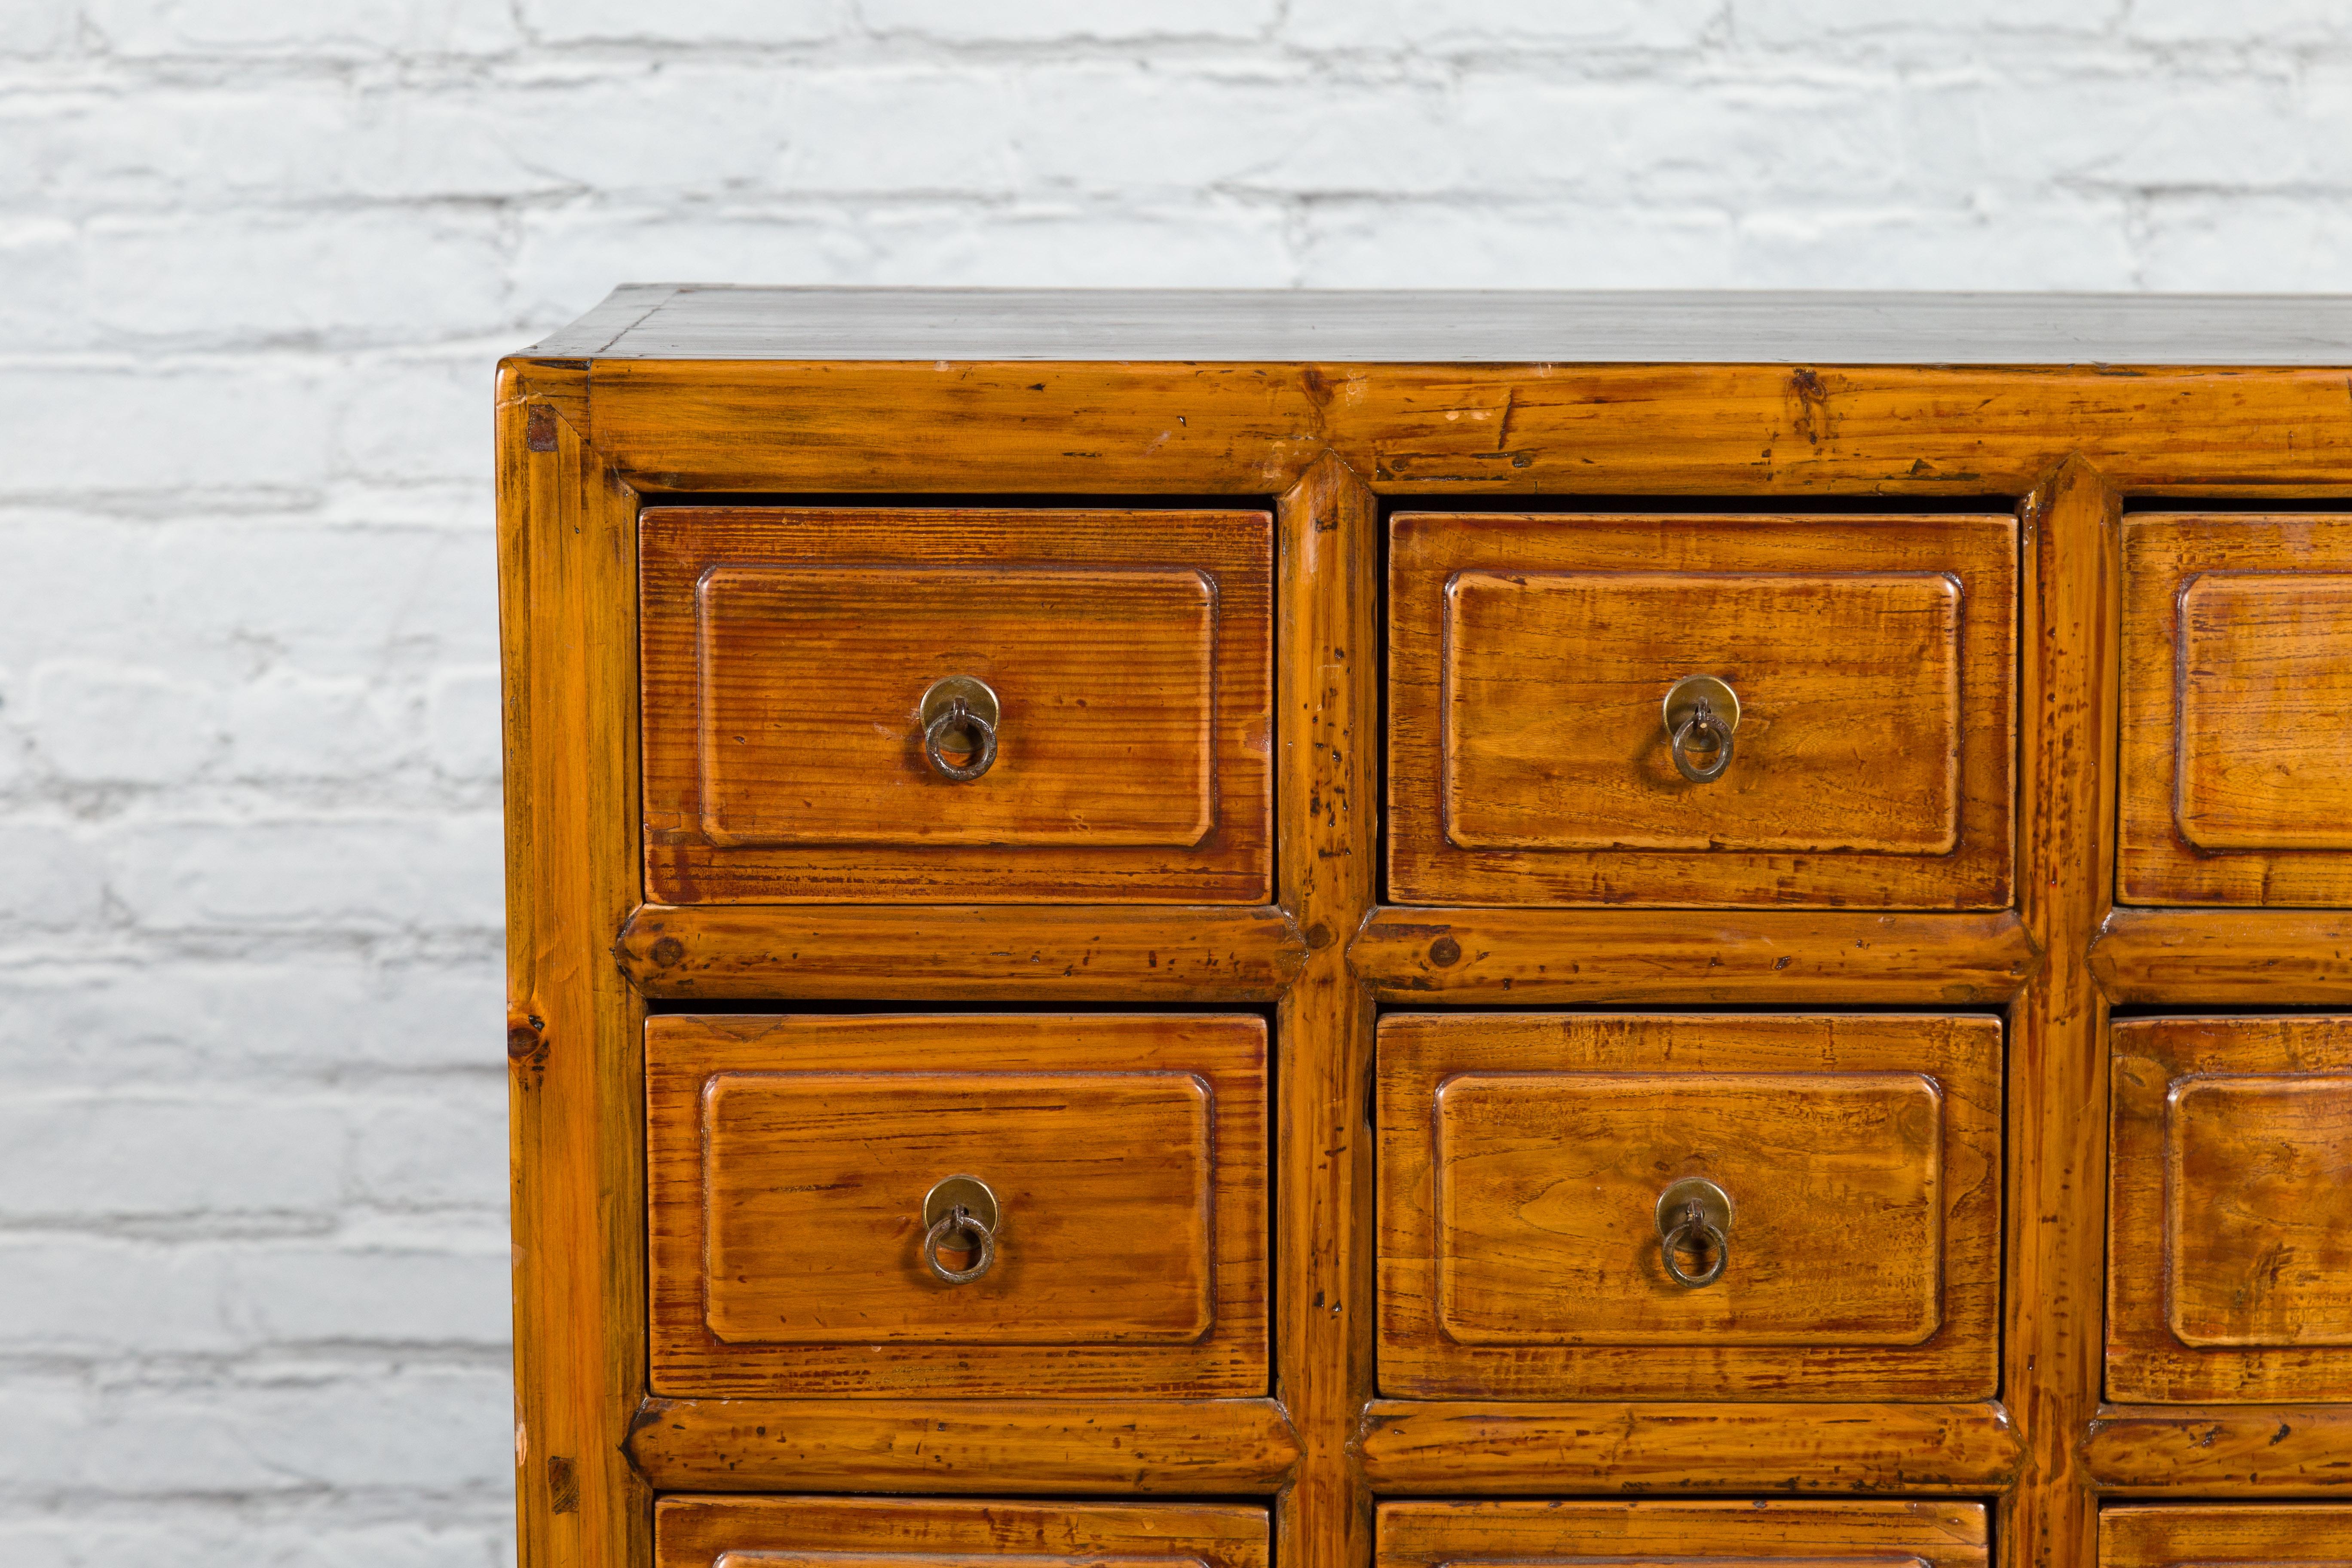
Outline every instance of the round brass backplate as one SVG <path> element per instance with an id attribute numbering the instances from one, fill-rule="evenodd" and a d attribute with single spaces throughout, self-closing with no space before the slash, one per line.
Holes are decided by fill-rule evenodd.
<path id="1" fill-rule="evenodd" d="M 1658 1197 L 1654 1219 L 1662 1241 L 1685 1221 L 1691 1205 L 1696 1203 L 1704 1220 L 1724 1237 L 1731 1234 L 1736 1205 L 1723 1188 L 1704 1178 L 1689 1177 L 1673 1182 Z"/>
<path id="2" fill-rule="evenodd" d="M 994 1192 L 977 1177 L 959 1173 L 941 1180 L 931 1188 L 923 1203 L 923 1222 L 927 1229 L 949 1215 L 956 1206 L 961 1206 L 971 1218 L 992 1233 L 999 1223 L 999 1205 Z"/>
<path id="3" fill-rule="evenodd" d="M 1740 716 L 1739 700 L 1731 687 L 1719 678 L 1707 675 L 1692 675 L 1676 681 L 1664 697 L 1663 708 L 1666 735 L 1673 736 L 1691 719 L 1700 700 L 1705 700 L 1711 713 L 1730 731 L 1737 731 Z"/>
<path id="4" fill-rule="evenodd" d="M 985 682 L 970 676 L 951 676 L 934 682 L 924 693 L 919 705 L 920 721 L 926 728 L 959 698 L 962 699 L 967 712 L 991 727 L 997 726 L 1001 715 L 998 697 Z"/>

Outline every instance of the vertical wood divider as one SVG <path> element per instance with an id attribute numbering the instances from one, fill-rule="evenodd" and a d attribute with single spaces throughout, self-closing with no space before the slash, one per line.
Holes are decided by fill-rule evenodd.
<path id="1" fill-rule="evenodd" d="M 2003 1510 L 1999 1547 L 2003 1563 L 2021 1568 L 2091 1568 L 2096 1560 L 2096 1504 L 2078 1448 L 2098 1401 L 2102 1371 L 2106 1127 L 2105 1002 L 2088 964 L 2088 951 L 2113 903 L 2121 497 L 2080 457 L 2069 458 L 2030 495 L 2024 511 L 2022 663 L 2021 672 L 2020 911 L 2046 962 L 2011 1007 L 2008 1066 L 2008 1258 L 2004 1305 L 2003 1394 L 2026 1445 L 2023 1471 Z"/>
<path id="2" fill-rule="evenodd" d="M 628 1422 L 646 1386 L 641 1138 L 643 1002 L 607 952 L 638 897 L 635 758 L 635 498 L 549 402 L 527 402 L 508 371 L 500 389 L 499 500 L 505 671 L 509 1082 L 517 1415 L 515 1437 L 520 1562 L 580 1568 L 642 1568 L 651 1560 L 650 1495 L 621 1450 Z"/>
<path id="3" fill-rule="evenodd" d="M 1309 956 L 1277 1007 L 1275 1386 L 1297 1429 L 1302 1453 L 1294 1481 L 1276 1501 L 1277 1561 L 1286 1568 L 1362 1568 L 1371 1557 L 1370 1500 L 1350 1447 L 1363 1405 L 1372 1394 L 1372 1149 L 1365 1117 L 1374 1016 L 1370 993 L 1349 971 L 1347 947 L 1375 898 L 1378 715 L 1376 498 L 1334 454 L 1324 453 L 1278 502 L 1276 821 L 1279 896 L 1304 935 Z"/>

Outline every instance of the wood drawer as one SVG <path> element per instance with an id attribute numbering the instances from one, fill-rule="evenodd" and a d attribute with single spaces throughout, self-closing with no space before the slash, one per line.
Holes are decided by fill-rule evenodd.
<path id="1" fill-rule="evenodd" d="M 646 1024 L 654 1391 L 664 1394 L 1251 1395 L 1267 1391 L 1265 1026 L 1255 1016 L 656 1016 Z M 951 1176 L 977 1177 L 1000 1206 L 985 1260 L 971 1234 L 925 1213 L 934 1185 Z"/>
<path id="2" fill-rule="evenodd" d="M 1607 1563 L 1617 1568 L 1710 1563 L 1752 1565 L 1784 1562 L 1813 1565 L 1869 1564 L 1871 1568 L 1984 1568 L 1990 1560 L 1987 1511 L 1972 1502 L 1870 1500 L 1736 1500 L 1396 1502 L 1378 1506 L 1376 1560 L 1379 1568 L 1466 1568 L 1485 1562 L 1527 1568 L 1549 1563 Z"/>
<path id="3" fill-rule="evenodd" d="M 655 1508 L 655 1568 L 942 1568 L 946 1564 L 986 1562 L 1008 1568 L 1269 1568 L 1271 1527 L 1265 1509 L 1240 1505 L 1182 1503 L 1040 1503 L 864 1498 L 673 1496 L 659 1500 Z"/>
<path id="4" fill-rule="evenodd" d="M 2132 1505 L 2110 1506 L 2101 1511 L 2099 1560 L 2104 1568 L 2218 1568 L 2223 1564 L 2243 1564 L 2247 1568 L 2273 1568 L 2285 1563 L 2323 1563 L 2340 1564 L 2352 1558 L 2352 1507 L 2324 1505 Z"/>
<path id="5" fill-rule="evenodd" d="M 2352 702 L 2352 517 L 2140 514 L 2126 519 L 2119 895 L 2125 901 L 2155 904 L 2352 905 L 2352 751 L 2341 742 L 2342 716 Z"/>
<path id="6" fill-rule="evenodd" d="M 1405 514 L 1391 523 L 1390 884 L 1396 902 L 1430 904 L 1835 905 L 1919 909 L 2001 908 L 2011 900 L 2017 526 L 2009 516 L 1816 518 L 1685 515 L 1622 517 Z M 1738 699 L 1731 757 L 1718 777 L 1694 783 L 1676 765 L 1664 705 L 1679 680 L 1719 677 Z M 1705 773 L 1712 757 L 1695 734 L 1685 754 Z"/>
<path id="7" fill-rule="evenodd" d="M 1990 1397 L 1996 1384 L 2001 1026 L 1992 1017 L 1395 1014 L 1379 1026 L 1381 1386 L 1396 1397 L 1902 1399 Z M 1693 1287 L 1668 1276 L 1659 1206 L 1668 1186 L 1694 1179 L 1715 1184 L 1733 1205 L 1726 1245 L 1676 1253 L 1685 1275 L 1702 1278 L 1722 1252 L 1720 1277 Z"/>
<path id="8" fill-rule="evenodd" d="M 640 525 L 646 885 L 652 901 L 1263 902 L 1270 899 L 1272 518 L 1265 512 L 696 508 L 649 508 Z M 941 716 L 961 691 L 970 710 L 994 702 L 992 755 L 971 725 Z"/>
<path id="9" fill-rule="evenodd" d="M 2123 1020 L 2113 1026 L 2106 1379 L 2109 1398 L 2121 1402 L 2199 1403 L 2352 1400 L 2352 1017 L 2239 1017 Z"/>

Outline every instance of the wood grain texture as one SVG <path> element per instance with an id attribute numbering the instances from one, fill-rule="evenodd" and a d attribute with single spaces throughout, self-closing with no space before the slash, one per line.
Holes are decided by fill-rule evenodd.
<path id="1" fill-rule="evenodd" d="M 1385 1503 L 1379 1509 L 1378 1568 L 1424 1568 L 1489 1562 L 1520 1564 L 1600 1560 L 1622 1564 L 1805 1563 L 1879 1564 L 1885 1568 L 1983 1568 L 1989 1560 L 1986 1510 L 1969 1501 L 1845 1500 L 1511 1501 Z"/>
<path id="2" fill-rule="evenodd" d="M 1909 914 L 1821 910 L 1692 911 L 1435 909 L 1376 909 L 1350 945 L 1351 963 L 1381 1001 L 1424 1004 L 1609 1005 L 1981 1005 L 2003 1002 L 2016 994 L 2041 962 L 2015 914 Z"/>
<path id="3" fill-rule="evenodd" d="M 2002 1490 L 2016 1474 L 2020 1445 L 1999 1405 L 1534 1404 L 1377 1401 L 1367 1409 L 1359 1446 L 1366 1477 L 1382 1494 L 1549 1494 L 1587 1492 L 1988 1494 Z"/>
<path id="4" fill-rule="evenodd" d="M 928 509 L 649 508 L 642 519 L 646 890 L 661 902 L 1265 902 L 1271 895 L 1272 518 L 1261 512 Z M 1003 703 L 996 763 L 978 779 L 952 782 L 925 760 L 920 700 L 932 682 L 957 674 L 987 681 Z"/>
<path id="5" fill-rule="evenodd" d="M 1960 584 L 1949 574 L 1464 571 L 1447 579 L 1442 615 L 1440 813 L 1446 844 L 1465 849 L 1948 855 L 1958 844 Z M 1741 696 L 1734 757 L 1720 780 L 1693 785 L 1675 772 L 1659 702 L 1692 670 L 1720 677 Z"/>
<path id="6" fill-rule="evenodd" d="M 2008 517 L 1519 516 L 1403 512 L 1391 519 L 1389 895 L 1400 903 L 2000 908 L 2011 900 L 2016 521 Z M 1710 784 L 1685 782 L 1672 764 L 1661 705 L 1675 680 L 1713 673 L 1739 693 L 1741 720 L 1729 770 Z"/>
<path id="7" fill-rule="evenodd" d="M 2352 520 L 2338 516 L 2138 513 L 2125 527 L 2123 805 L 2119 898 L 2139 904 L 2346 905 L 2352 898 L 2352 755 L 2328 740 L 2352 692 Z"/>
<path id="8" fill-rule="evenodd" d="M 820 846 L 1191 848 L 1216 826 L 1217 593 L 1210 576 L 1190 568 L 740 566 L 711 564 L 696 582 L 700 829 L 714 847 Z M 923 695 L 938 680 L 958 673 L 985 681 L 1001 700 L 990 770 L 976 780 L 944 779 L 925 757 Z M 954 725 L 941 734 L 941 754 L 961 766 L 982 756 L 974 735 Z"/>
<path id="9" fill-rule="evenodd" d="M 1010 1492 L 1231 1494 L 1271 1493 L 1288 1482 L 1298 1456 L 1297 1438 L 1281 1406 L 1271 1399 L 1138 1402 L 936 1399 L 912 1400 L 655 1400 L 642 1407 L 628 1436 L 629 1459 L 656 1490 L 740 1492 L 804 1489 L 958 1494 Z"/>
<path id="10" fill-rule="evenodd" d="M 1262 1508 L 1234 1504 L 1177 1503 L 1112 1504 L 880 1499 L 671 1497 L 661 1500 L 654 1516 L 657 1568 L 778 1568 L 813 1557 L 811 1566 L 856 1561 L 860 1568 L 934 1568 L 944 1563 L 1004 1562 L 1008 1568 L 1075 1568 L 1089 1563 L 1119 1568 L 1269 1568 L 1267 1516 Z"/>
<path id="11" fill-rule="evenodd" d="M 688 906 L 646 905 L 633 913 L 614 946 L 614 957 L 630 982 L 650 997 L 893 1000 L 948 997 L 967 1001 L 1268 1002 L 1277 998 L 1306 960 L 1306 943 L 1286 911 L 1272 907 L 1066 906 Z"/>
<path id="12" fill-rule="evenodd" d="M 2270 1406 L 2252 1408 L 2241 1405 L 2155 1411 L 2109 1409 L 2092 1423 L 2082 1446 L 2088 1472 L 2103 1492 L 2124 1495 L 2292 1496 L 2335 1492 L 2352 1487 L 2352 1408 L 2338 1406 Z"/>
<path id="13" fill-rule="evenodd" d="M 1391 1395 L 1439 1398 L 1970 1399 L 1993 1394 L 1999 1234 L 2000 1026 L 1991 1017 L 1399 1014 L 1381 1022 L 1381 1389 Z M 1674 1285 L 1661 1268 L 1654 1205 L 1667 1184 L 1688 1175 L 1717 1181 L 1738 1206 L 1724 1279 L 1698 1290 Z"/>
<path id="14" fill-rule="evenodd" d="M 664 1394 L 983 1397 L 1252 1395 L 1266 1392 L 1266 1057 L 1264 1022 L 1246 1016 L 1023 1014 L 978 1016 L 656 1016 L 646 1025 L 654 1390 Z M 998 1259 L 987 1277 L 960 1286 L 936 1281 L 919 1258 L 923 1196 L 939 1179 L 966 1173 L 989 1184 L 1003 1206 Z M 725 1103 L 736 1092 L 753 1097 L 740 1115 Z"/>
<path id="15" fill-rule="evenodd" d="M 1582 363 L 1769 361 L 1894 364 L 2336 364 L 2352 362 L 2352 297 L 2184 296 L 1833 291 L 1140 289 L 794 288 L 625 284 L 592 311 L 532 351 L 631 358 L 1189 361 L 1273 360 Z"/>
<path id="16" fill-rule="evenodd" d="M 604 956 L 610 935 L 638 898 L 634 802 L 635 646 L 631 630 L 635 497 L 608 472 L 547 395 L 551 376 L 502 375 L 499 410 L 499 531 L 505 756 L 508 1045 L 516 1365 L 516 1482 L 521 1559 L 529 1563 L 637 1568 L 648 1562 L 647 1491 L 619 1452 L 631 1406 L 646 1380 L 641 1083 L 635 1042 L 644 1005 Z M 584 372 L 571 389 L 584 397 Z"/>
<path id="17" fill-rule="evenodd" d="M 2118 488 L 2176 494 L 2352 494 L 2352 405 L 2341 370 L 2156 367 L 2130 370 L 1741 364 L 1643 365 L 1087 363 L 942 362 L 929 355 L 915 363 L 666 359 L 597 361 L 589 433 L 597 448 L 644 489 L 787 493 L 905 492 L 1265 496 L 1286 489 L 1327 449 L 1380 494 L 1756 495 L 2025 494 L 2071 453 L 2093 461 Z"/>
<path id="18" fill-rule="evenodd" d="M 1302 1452 L 1296 1479 L 1276 1507 L 1277 1552 L 1286 1568 L 1362 1568 L 1371 1556 L 1371 1502 L 1349 1451 L 1360 1409 L 1374 1390 L 1373 1222 L 1375 1168 L 1367 1103 L 1373 1055 L 1373 1005 L 1349 969 L 1345 949 L 1375 898 L 1378 807 L 1377 505 L 1370 492 L 1338 461 L 1322 458 L 1281 499 L 1278 710 L 1282 734 L 1277 777 L 1281 898 L 1308 945 L 1307 962 L 1278 1006 L 1277 1231 L 1288 1239 L 1277 1261 L 1275 1352 L 1277 1393 L 1297 1425 Z"/>
<path id="19" fill-rule="evenodd" d="M 2025 1444 L 2025 1463 L 2000 1516 L 2004 1562 L 2015 1568 L 2080 1568 L 2095 1559 L 2097 1514 L 2077 1447 L 2099 1394 L 2105 1138 L 2105 1005 L 2084 956 L 2112 904 L 2115 805 L 2113 773 L 2095 761 L 2115 755 L 2120 500 L 2100 472 L 2071 459 L 2034 489 L 2027 503 L 2019 711 L 2026 717 L 2020 745 L 2021 913 L 2046 963 L 2009 1010 L 2006 1282 L 2001 1337 L 2001 1391 Z"/>
<path id="20" fill-rule="evenodd" d="M 2221 910 L 2142 909 L 2113 910 L 2090 953 L 2090 963 L 2110 1003 L 2185 1006 L 2352 1004 L 2352 914 L 2322 910 Z"/>
<path id="21" fill-rule="evenodd" d="M 2187 1403 L 2352 1400 L 2352 1018 L 2238 1018 L 2134 1019 L 2114 1025 L 2106 1369 L 2108 1397 L 2120 1402 Z"/>
<path id="22" fill-rule="evenodd" d="M 2249 1568 L 2273 1568 L 2290 1563 L 2352 1561 L 2352 1507 L 2320 1505 L 2194 1506 L 2120 1505 L 2103 1513 L 2099 1561 L 2103 1568 L 2187 1568 L 2190 1564 L 2245 1564 Z"/>

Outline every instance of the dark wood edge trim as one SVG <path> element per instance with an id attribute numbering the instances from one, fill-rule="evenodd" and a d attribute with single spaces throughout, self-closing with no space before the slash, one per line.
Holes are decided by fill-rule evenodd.
<path id="1" fill-rule="evenodd" d="M 2110 1005 L 2196 1005 L 2352 1004 L 2352 910 L 2194 908 L 2126 908 L 2110 912 L 2089 950 L 2089 965 Z"/>
<path id="2" fill-rule="evenodd" d="M 2008 1490 L 2019 1476 L 2023 1448 L 2007 1411 L 1999 1402 L 1956 1404 L 1780 1404 L 1423 1402 L 1379 1400 L 1367 1406 L 1354 1447 L 1369 1483 L 1387 1495 L 1703 1492 L 1993 1494 Z"/>
<path id="3" fill-rule="evenodd" d="M 1300 1454 L 1287 1412 L 1272 1398 L 1169 1401 L 1066 1400 L 1058 1401 L 690 1399 L 648 1397 L 637 1411 L 625 1446 L 629 1461 L 656 1490 L 847 1492 L 864 1491 L 1272 1494 L 1288 1484 Z"/>
<path id="4" fill-rule="evenodd" d="M 2043 957 L 2017 913 L 1918 914 L 1840 911 L 1408 908 L 1383 905 L 1370 911 L 1349 947 L 1350 963 L 1381 1002 L 1444 1005 L 1811 1005 L 1853 1003 L 1950 1006 L 2007 1003 L 2042 971 Z"/>
<path id="5" fill-rule="evenodd" d="M 648 997 L 728 999 L 1117 1000 L 1240 1003 L 1276 1001 L 1302 969 L 1308 948 L 1291 918 L 1277 906 L 779 905 L 677 906 L 647 904 L 633 912 L 611 950 L 622 974 Z"/>
<path id="6" fill-rule="evenodd" d="M 2089 1479 L 2104 1496 L 2305 1496 L 2342 1498 L 2352 1489 L 2352 1406 L 2238 1405 L 2156 1408 L 2102 1406 L 2083 1435 L 2080 1449 Z"/>

